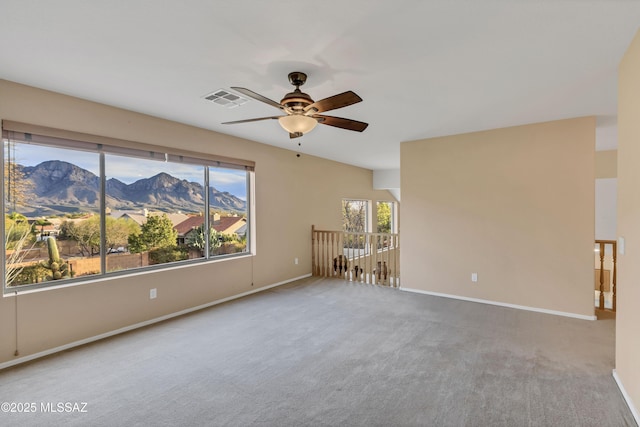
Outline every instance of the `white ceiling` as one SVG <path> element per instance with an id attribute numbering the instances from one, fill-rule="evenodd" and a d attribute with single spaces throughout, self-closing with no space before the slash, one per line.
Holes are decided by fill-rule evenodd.
<path id="1" fill-rule="evenodd" d="M 617 65 L 640 24 L 640 1 L 632 0 L 394 0 L 254 1 L 170 0 L 52 1 L 0 0 L 0 78 L 6 79 L 306 153 L 372 169 L 398 169 L 402 141 L 595 114 L 599 118 L 598 147 L 615 147 Z M 322 125 L 306 136 L 291 141 L 275 120 L 224 126 L 221 122 L 279 114 L 275 109 L 255 100 L 232 110 L 206 102 L 202 97 L 216 89 L 243 86 L 277 101 L 293 88 L 286 79 L 290 71 L 304 71 L 310 78 L 302 89 L 316 100 L 352 89 L 365 101 L 327 114 L 368 122 L 371 126 L 361 134 Z"/>

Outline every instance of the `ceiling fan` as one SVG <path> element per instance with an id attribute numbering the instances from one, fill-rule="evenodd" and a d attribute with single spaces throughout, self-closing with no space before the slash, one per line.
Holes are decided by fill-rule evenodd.
<path id="1" fill-rule="evenodd" d="M 348 106 L 363 101 L 360 97 L 352 91 L 344 92 L 315 102 L 310 96 L 299 89 L 307 80 L 307 75 L 302 72 L 293 72 L 288 75 L 289 82 L 295 86 L 295 90 L 285 95 L 279 103 L 274 101 L 248 89 L 240 87 L 230 87 L 234 90 L 252 98 L 272 106 L 287 114 L 286 115 L 265 117 L 227 122 L 221 124 L 233 124 L 250 122 L 273 119 L 277 119 L 282 127 L 288 132 L 291 138 L 297 138 L 311 131 L 318 123 L 354 131 L 362 132 L 367 128 L 368 124 L 360 121 L 319 114 L 328 111 Z"/>

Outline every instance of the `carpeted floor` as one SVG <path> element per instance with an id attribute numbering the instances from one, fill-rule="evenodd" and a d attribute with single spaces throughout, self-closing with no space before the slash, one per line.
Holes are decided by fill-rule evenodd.
<path id="1" fill-rule="evenodd" d="M 382 287 L 310 278 L 0 372 L 0 402 L 37 403 L 36 413 L 0 413 L 0 425 L 129 426 L 488 426 L 636 426 L 611 375 L 614 364 L 614 320 L 588 321 L 409 293 Z M 86 412 L 63 412 L 68 409 Z M 54 413 L 46 409 L 63 409 Z"/>

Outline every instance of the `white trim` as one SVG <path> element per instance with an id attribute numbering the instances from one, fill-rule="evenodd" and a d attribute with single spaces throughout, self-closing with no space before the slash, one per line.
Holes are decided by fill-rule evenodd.
<path id="1" fill-rule="evenodd" d="M 561 316 L 593 321 L 598 319 L 595 315 L 591 316 L 559 311 L 533 307 L 512 304 L 488 300 L 467 297 L 449 294 L 440 293 L 416 289 L 401 287 L 399 289 L 403 291 L 429 295 L 472 302 L 511 308 Z"/>
<path id="2" fill-rule="evenodd" d="M 301 276 L 289 279 L 273 284 L 207 303 L 155 318 L 101 334 L 73 342 L 37 353 L 32 354 L 12 360 L 6 362 L 0 363 L 0 370 L 46 356 L 116 335 L 153 324 L 196 311 L 200 310 L 229 301 L 267 290 L 276 287 L 302 279 L 310 277 L 313 274 L 309 273 Z"/>
<path id="3" fill-rule="evenodd" d="M 632 414 L 637 424 L 640 425 L 640 415 L 623 385 L 621 380 L 618 375 L 615 368 L 612 371 L 612 375 L 616 383 L 622 394 L 624 399 Z"/>

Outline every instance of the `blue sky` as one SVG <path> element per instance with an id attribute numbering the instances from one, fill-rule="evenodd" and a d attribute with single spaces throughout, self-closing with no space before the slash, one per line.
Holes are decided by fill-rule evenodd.
<path id="1" fill-rule="evenodd" d="M 123 182 L 129 184 L 143 178 L 148 178 L 162 172 L 167 173 L 177 178 L 203 184 L 203 168 L 199 166 L 159 161 L 155 161 L 117 156 L 106 155 L 105 161 L 107 178 L 116 178 Z M 24 166 L 34 166 L 48 160 L 59 160 L 72 163 L 99 176 L 99 156 L 95 153 L 27 144 L 15 144 L 15 162 Z M 210 168 L 210 184 L 220 191 L 226 191 L 246 201 L 246 175 L 244 171 L 239 171 L 226 169 Z"/>

